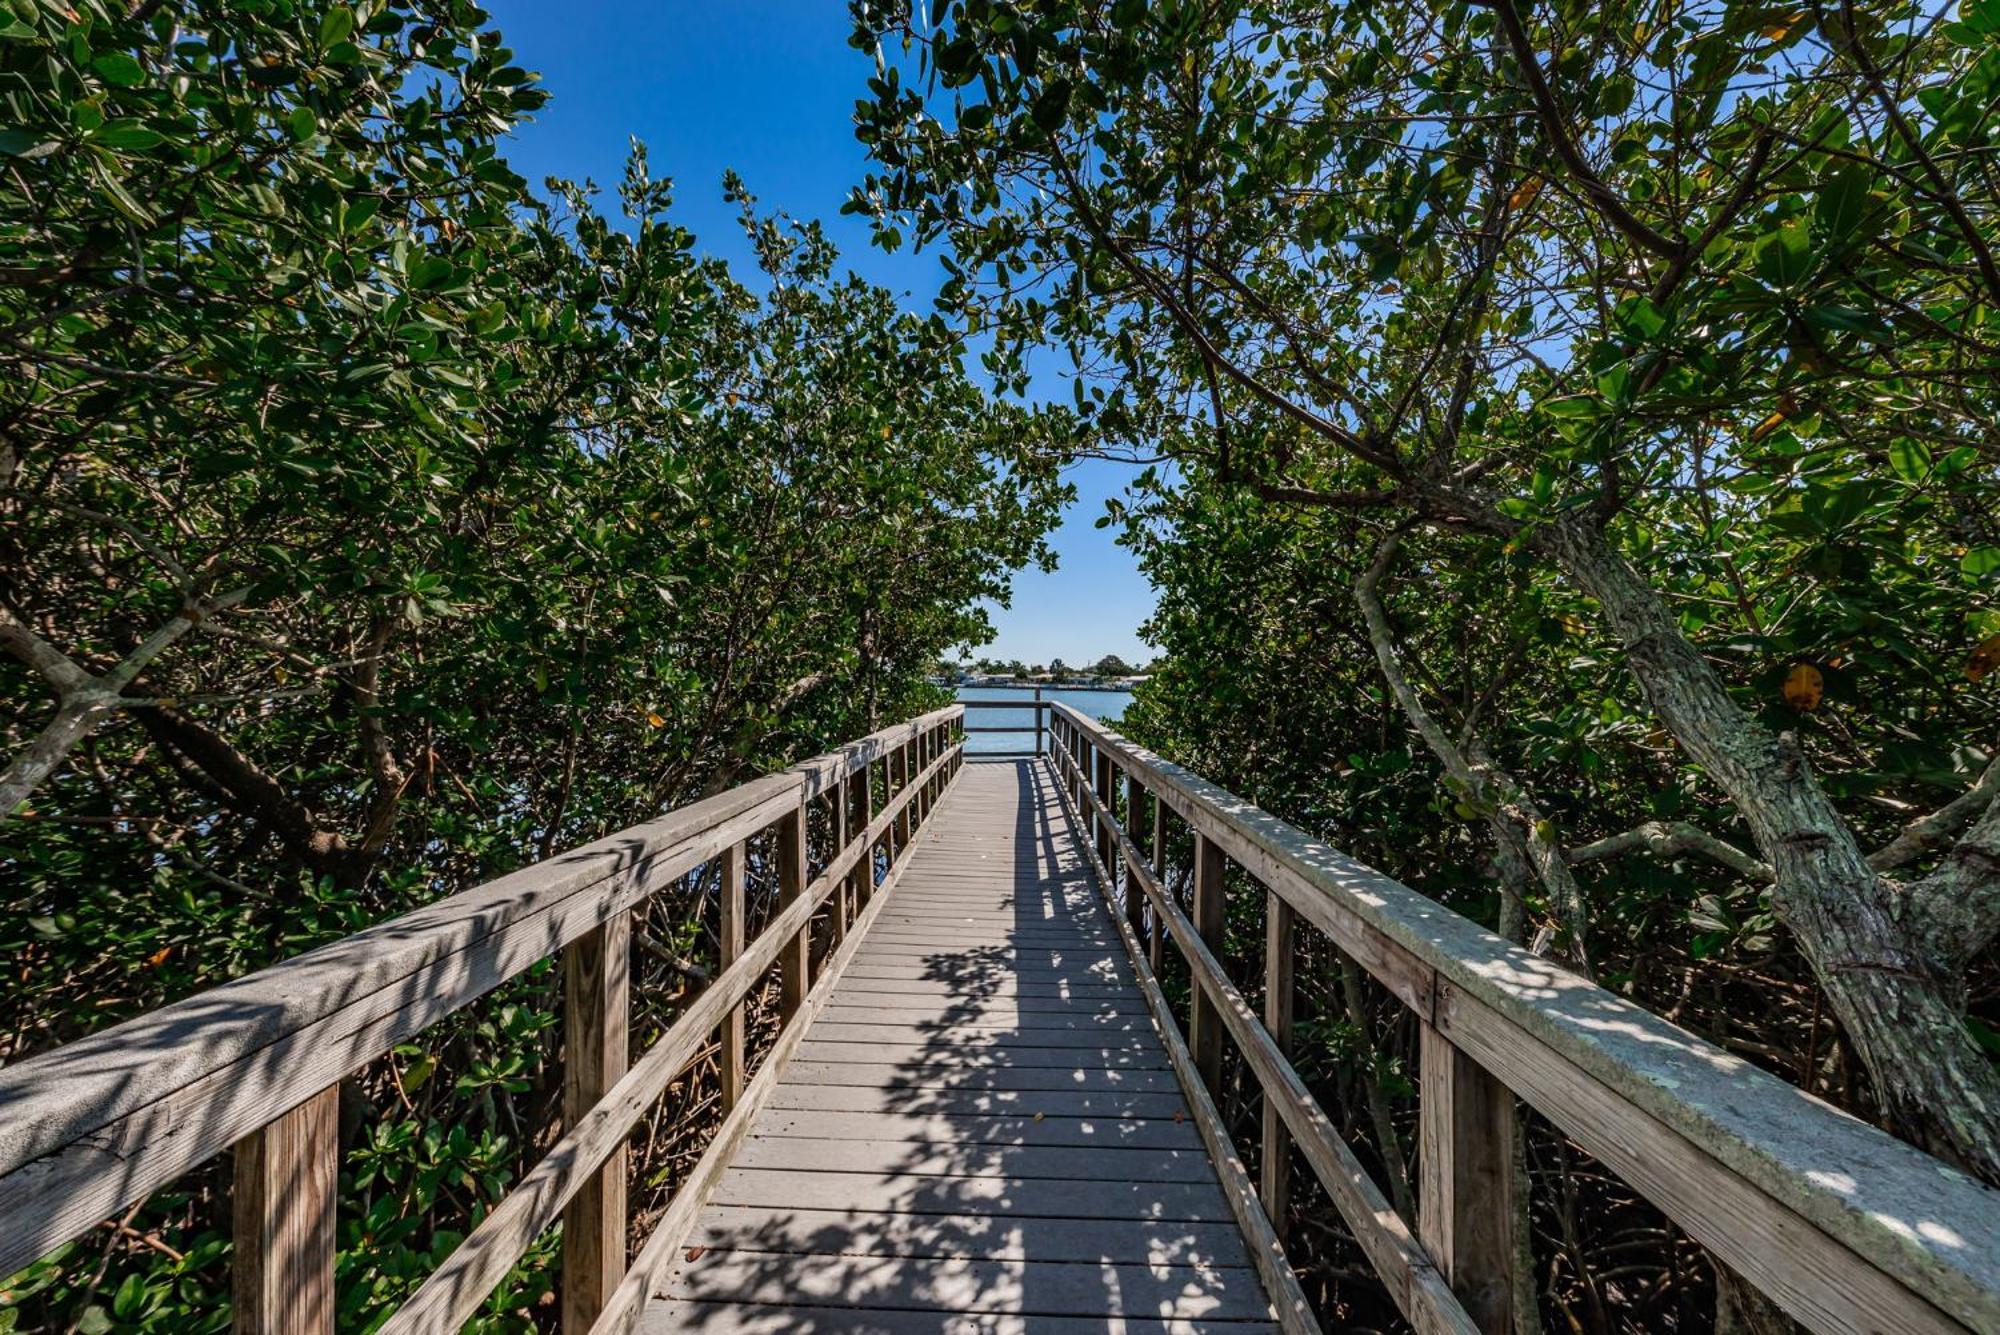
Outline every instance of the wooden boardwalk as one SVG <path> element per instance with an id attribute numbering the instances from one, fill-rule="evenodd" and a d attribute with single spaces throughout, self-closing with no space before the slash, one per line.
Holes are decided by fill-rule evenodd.
<path id="1" fill-rule="evenodd" d="M 700 1216 L 686 1247 L 656 1283 L 643 1321 L 646 1332 L 925 1332 L 1248 1331 L 1273 1329 L 1267 1299 L 1099 895 L 1050 769 L 1037 761 L 969 764 L 925 828 L 908 866 Z"/>

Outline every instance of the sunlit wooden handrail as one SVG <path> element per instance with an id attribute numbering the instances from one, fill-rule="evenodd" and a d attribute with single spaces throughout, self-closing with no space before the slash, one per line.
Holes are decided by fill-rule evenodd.
<path id="1" fill-rule="evenodd" d="M 778 825 L 783 908 L 629 1071 L 623 1064 L 623 982 L 611 982 L 590 1005 L 613 1017 L 616 1036 L 594 1035 L 611 1067 L 569 1115 L 565 1134 L 394 1319 L 394 1330 L 455 1330 L 564 1207 L 606 1173 L 643 1111 L 739 1008 L 765 970 L 786 959 L 788 1023 L 779 1043 L 789 1052 L 810 1002 L 806 944 L 813 916 L 845 883 L 875 884 L 878 849 L 890 874 L 962 759 L 962 708 L 954 705 L 487 884 L 0 1072 L 0 1274 L 15 1271 L 219 1151 L 239 1145 L 238 1168 L 272 1184 L 304 1182 L 303 1168 L 331 1163 L 330 1091 L 344 1076 L 549 955 L 587 949 L 596 957 L 566 970 L 566 984 L 606 977 L 602 960 L 620 956 L 616 930 L 636 905 L 708 861 L 741 862 L 743 840 Z M 331 1330 L 331 1173 L 318 1172 L 309 1191 L 238 1191 L 237 1322 L 239 1330 Z M 860 822 L 836 822 L 840 845 L 812 884 L 805 884 L 804 811 L 818 797 L 872 805 L 871 769 L 891 766 L 888 802 Z M 622 1203 L 610 1238 L 567 1239 L 566 1252 L 616 1260 L 586 1305 L 565 1310 L 569 1328 L 584 1330 L 628 1281 Z M 728 1120 L 740 1124 L 755 1101 L 741 1095 Z M 759 1078 L 783 1059 L 774 1051 Z"/>
<path id="2" fill-rule="evenodd" d="M 1513 1098 L 1528 1103 L 1800 1322 L 1815 1330 L 1926 1332 L 2000 1329 L 2000 1193 L 1480 926 L 1058 703 L 1050 754 L 1076 818 L 1100 836 L 1095 847 L 1107 898 L 1123 873 L 1188 962 L 1196 987 L 1195 1055 L 1200 1062 L 1204 1011 L 1213 1011 L 1277 1116 L 1336 1204 L 1392 1295 L 1417 1329 L 1506 1329 L 1510 1282 L 1508 1185 Z M 1201 917 L 1220 911 L 1220 857 L 1235 861 L 1298 921 L 1317 926 L 1421 1021 L 1420 1212 L 1413 1238 L 1312 1099 L 1280 1043 L 1230 980 Z M 1196 841 L 1197 910 L 1192 920 L 1165 890 L 1158 814 L 1148 857 L 1116 815 L 1112 771 L 1126 775 L 1128 821 L 1142 791 L 1190 826 Z M 1292 954 L 1282 940 L 1266 950 L 1266 967 Z"/>

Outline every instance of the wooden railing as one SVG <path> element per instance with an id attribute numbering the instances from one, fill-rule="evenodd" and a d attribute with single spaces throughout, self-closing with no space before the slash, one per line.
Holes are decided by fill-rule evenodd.
<path id="1" fill-rule="evenodd" d="M 210 1157 L 235 1146 L 233 1315 L 238 1332 L 332 1332 L 338 1081 L 542 959 L 562 954 L 565 1030 L 564 1133 L 382 1329 L 401 1333 L 458 1331 L 542 1232 L 562 1220 L 564 1331 L 629 1331 L 655 1269 L 673 1252 L 903 865 L 905 851 L 962 764 L 962 709 L 955 705 L 505 877 L 0 1072 L 0 1275 L 11 1274 Z M 720 866 L 723 967 L 665 1033 L 628 1066 L 630 914 L 649 897 L 711 861 Z M 724 1118 L 707 1149 L 628 1268 L 625 1143 L 651 1104 L 719 1034 Z M 745 841 L 775 828 L 780 908 L 754 940 L 744 940 Z M 755 1077 L 745 1082 L 744 1002 L 774 964 L 780 969 L 783 1024 Z M 808 880 L 808 808 L 826 803 L 832 851 L 818 877 Z M 815 914 L 829 902 L 837 949 L 812 978 L 809 934 Z"/>
<path id="2" fill-rule="evenodd" d="M 1812 1330 L 1844 1332 L 2000 1331 L 2000 1193 L 1587 981 L 1510 944 L 1419 894 L 1058 703 L 1050 752 L 1065 799 L 1090 838 L 1098 872 L 1149 1001 L 1165 1007 L 1155 976 L 1168 938 L 1186 960 L 1194 985 L 1188 1042 L 1169 1033 L 1170 1055 L 1193 1066 L 1191 1102 L 1287 1329 L 1314 1328 L 1281 1245 L 1291 1144 L 1312 1169 L 1396 1303 L 1417 1331 L 1507 1331 L 1513 1270 L 1512 1141 L 1517 1097 L 1585 1149 L 1721 1260 Z M 1420 1021 L 1419 1191 L 1414 1231 L 1391 1207 L 1289 1061 L 1295 934 L 1303 924 L 1323 932 Z M 1253 1009 L 1221 963 L 1226 863 L 1234 860 L 1267 897 L 1263 1015 Z M 1263 1101 L 1261 1178 L 1252 1189 L 1215 1107 L 1224 1035 L 1235 1045 Z M 1165 817 L 1171 812 L 1193 833 L 1192 913 L 1166 891 Z"/>
<path id="3" fill-rule="evenodd" d="M 1017 758 L 1043 754 L 1048 712 L 1051 703 L 1042 699 L 1041 688 L 1036 687 L 1031 699 L 976 699 L 962 702 L 964 707 L 975 717 L 982 711 L 1032 711 L 1027 723 L 976 724 L 968 722 L 965 727 L 967 734 L 986 734 L 1027 736 L 1031 739 L 1025 752 L 1007 751 L 974 752 L 990 758 Z"/>

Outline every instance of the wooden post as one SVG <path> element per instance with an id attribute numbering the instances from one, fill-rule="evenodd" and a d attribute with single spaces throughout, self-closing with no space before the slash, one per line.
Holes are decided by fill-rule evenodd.
<path id="1" fill-rule="evenodd" d="M 1265 979 L 1264 1023 L 1279 1052 L 1290 1060 L 1294 1019 L 1294 938 L 1295 918 L 1293 909 L 1279 894 L 1266 890 Z M 1285 1239 L 1289 1197 L 1290 1136 L 1271 1096 L 1263 1096 L 1260 1196 L 1267 1216 L 1282 1243 Z"/>
<path id="2" fill-rule="evenodd" d="M 803 800 L 779 823 L 778 858 L 780 883 L 779 912 L 803 896 L 808 890 L 806 811 Z M 809 918 L 785 945 L 780 953 L 781 973 L 781 1023 L 789 1023 L 802 1006 L 810 985 L 811 922 Z"/>
<path id="3" fill-rule="evenodd" d="M 1127 819 L 1127 835 L 1134 847 L 1143 847 L 1145 832 L 1142 802 L 1143 791 L 1136 770 L 1128 770 L 1125 776 Z M 1144 936 L 1146 899 L 1138 868 L 1128 863 L 1126 870 L 1126 908 L 1127 918 L 1135 933 Z"/>
<path id="4" fill-rule="evenodd" d="M 1489 1335 L 1503 1335 L 1510 1329 L 1513 1264 L 1512 1149 L 1514 1106 L 1510 1092 L 1427 1023 L 1420 1035 L 1419 1238 L 1476 1325 Z"/>
<path id="5" fill-rule="evenodd" d="M 1195 835 L 1195 874 L 1192 922 L 1198 933 L 1218 956 L 1222 955 L 1226 913 L 1224 886 L 1225 859 L 1221 849 L 1198 829 Z M 1220 1013 L 1198 979 L 1193 988 L 1190 1049 L 1199 1073 L 1211 1094 L 1219 1096 L 1223 1031 Z"/>
<path id="6" fill-rule="evenodd" d="M 609 921 L 573 941 L 563 952 L 565 1022 L 564 1085 L 564 1126 L 573 1127 L 628 1070 L 630 914 L 618 911 Z M 625 1274 L 627 1258 L 626 1152 L 622 1145 L 574 1196 L 563 1213 L 562 1329 L 570 1335 L 585 1335 Z"/>
<path id="7" fill-rule="evenodd" d="M 1036 687 L 1033 694 L 1035 705 L 1032 711 L 1034 725 L 1033 744 L 1033 752 L 1037 755 L 1041 754 L 1043 747 L 1043 727 L 1042 688 Z"/>
<path id="8" fill-rule="evenodd" d="M 720 861 L 720 970 L 725 971 L 745 950 L 745 845 L 739 841 L 725 850 Z M 722 1110 L 726 1114 L 740 1099 L 745 1084 L 745 1025 L 743 1004 L 739 1003 L 729 1011 L 721 1027 L 721 1080 Z"/>
<path id="9" fill-rule="evenodd" d="M 233 1207 L 233 1328 L 237 1335 L 333 1335 L 335 1308 L 334 1275 L 338 1156 L 338 1086 L 317 1094 L 239 1142 L 235 1147 Z"/>

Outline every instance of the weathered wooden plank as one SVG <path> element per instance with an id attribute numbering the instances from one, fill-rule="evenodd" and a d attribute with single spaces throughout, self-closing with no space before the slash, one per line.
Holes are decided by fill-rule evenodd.
<path id="1" fill-rule="evenodd" d="M 1220 952 L 1226 920 L 1224 885 L 1225 862 L 1220 846 L 1197 830 L 1195 841 L 1193 923 L 1196 931 L 1211 950 Z M 1213 998 L 1205 988 L 1193 988 L 1189 1045 L 1196 1067 L 1211 1094 L 1219 1093 L 1222 1051 L 1222 1024 Z"/>
<path id="2" fill-rule="evenodd" d="M 646 1335 L 664 1335 L 696 1330 L 708 1335 L 797 1335 L 800 1331 L 820 1335 L 1107 1335 L 1111 1328 L 1103 1318 L 936 1311 L 873 1311 L 827 1307 L 663 1301 L 647 1313 Z M 1276 1329 L 1268 1321 L 1166 1320 L 1133 1317 L 1122 1319 L 1114 1328 L 1122 1335 L 1247 1335 Z"/>
<path id="3" fill-rule="evenodd" d="M 630 915 L 622 914 L 565 948 L 563 963 L 564 1014 L 563 1113 L 565 1127 L 575 1127 L 627 1072 L 629 1061 L 629 965 L 631 950 Z M 583 1182 L 563 1212 L 562 1328 L 567 1335 L 585 1335 L 622 1277 L 626 1267 L 626 1152 L 621 1145 Z"/>
<path id="4" fill-rule="evenodd" d="M 1203 1183 L 1071 1183 L 1058 1180 L 909 1174 L 809 1173 L 730 1168 L 714 1192 L 713 1200 L 726 1204 L 993 1217 L 1053 1217 L 1107 1219 L 1228 1220 L 1231 1214 L 1219 1188 L 1211 1181 Z"/>
<path id="5" fill-rule="evenodd" d="M 1439 1000 L 1440 1030 L 1453 1045 L 1491 1071 L 1505 1070 L 1509 1086 L 1751 1283 L 1812 1329 L 1904 1335 L 1942 1335 L 1963 1326 L 1885 1271 L 1888 1255 L 1860 1256 L 1738 1174 L 1718 1166 L 1711 1145 L 1698 1145 L 1621 1098 L 1618 1093 L 1476 1000 L 1451 987 Z M 1986 1232 L 1956 1239 L 1967 1249 L 1976 1249 L 2000 1233 L 2000 1205 L 1984 1224 Z M 1935 1214 L 1915 1203 L 1901 1221 L 1912 1230 L 1938 1226 Z M 1837 1164 L 1824 1171 L 1838 1182 L 1869 1169 L 1867 1162 Z M 1811 1135 L 1809 1097 L 1800 1093 L 1800 1135 Z M 1940 1192 L 1951 1191 L 1950 1175 L 1937 1166 Z"/>
<path id="6" fill-rule="evenodd" d="M 335 1327 L 334 1273 L 338 1163 L 338 1088 L 321 1091 L 236 1145 L 233 1200 L 233 1328 L 239 1335 L 331 1335 Z"/>
<path id="7" fill-rule="evenodd" d="M 990 1260 L 1071 1261 L 1086 1257 L 1106 1262 L 1249 1267 L 1249 1258 L 1233 1222 L 1024 1218 L 993 1221 L 990 1227 L 966 1227 L 961 1221 L 930 1215 L 799 1210 L 789 1207 L 714 1206 L 705 1214 L 689 1242 L 719 1249 L 826 1255 L 965 1257 Z"/>
<path id="8" fill-rule="evenodd" d="M 989 1004 L 948 1001 L 934 1004 L 915 1001 L 899 1004 L 895 998 L 861 999 L 841 997 L 828 1007 L 827 1020 L 858 1024 L 894 1024 L 925 1032 L 945 1030 L 1032 1030 L 1053 1029 L 1126 1031 L 1151 1029 L 1150 1016 L 1140 1007 L 1125 1006 L 1053 1011 L 1017 1010 L 1011 1002 Z"/>
<path id="9" fill-rule="evenodd" d="M 884 996 L 920 999 L 924 998 L 1009 1000 L 1024 1007 L 1038 1003 L 1070 1003 L 1078 1006 L 1099 1001 L 1130 1001 L 1134 995 L 1130 984 L 1114 984 L 1024 981 L 1012 979 L 956 983 L 918 978 L 862 978 L 844 980 L 843 995 L 850 999 Z"/>
<path id="10" fill-rule="evenodd" d="M 799 1054 L 800 1060 L 830 1063 L 894 1064 L 914 1076 L 936 1070 L 1047 1067 L 1076 1071 L 1084 1070 L 1167 1069 L 1168 1063 L 1157 1043 L 1146 1042 L 1110 1047 L 1100 1044 L 1043 1045 L 1014 1041 L 972 1045 L 945 1038 L 905 1035 L 905 1041 L 843 1041 L 823 1038 L 815 1031 Z"/>
<path id="11" fill-rule="evenodd" d="M 1115 960 L 1103 959 L 1071 965 L 1043 965 L 997 958 L 946 956 L 930 960 L 868 958 L 857 960 L 850 975 L 851 980 L 932 982 L 962 988 L 983 988 L 997 980 L 1008 980 L 1019 986 L 1081 986 L 1123 988 L 1131 986 L 1117 971 Z"/>
<path id="12" fill-rule="evenodd" d="M 884 1310 L 928 1310 L 1111 1316 L 1129 1309 L 1166 1318 L 1267 1319 L 1268 1307 L 1252 1271 L 1205 1267 L 1114 1265 L 1107 1274 L 1105 1262 L 1022 1262 L 943 1258 L 814 1257 L 810 1265 L 795 1265 L 786 1258 L 738 1251 L 710 1251 L 674 1265 L 664 1286 L 664 1296 L 682 1299 L 812 1304 Z M 1119 1308 L 1108 1311 L 1113 1292 Z"/>
<path id="13" fill-rule="evenodd" d="M 796 1172 L 847 1172 L 1053 1179 L 1080 1182 L 1213 1182 L 1214 1171 L 1201 1147 L 1177 1149 L 999 1145 L 969 1140 L 908 1142 L 752 1136 L 734 1159 L 737 1167 Z"/>
<path id="14" fill-rule="evenodd" d="M 1294 1019 L 1296 942 L 1294 912 L 1281 896 L 1267 890 L 1264 978 L 1265 988 L 1264 1025 L 1278 1054 L 1290 1061 Z M 1291 1139 L 1275 1097 L 1267 1093 L 1263 1098 L 1259 1196 L 1282 1244 L 1288 1232 Z"/>
<path id="15" fill-rule="evenodd" d="M 776 856 L 779 875 L 779 902 L 782 907 L 802 898 L 807 893 L 807 824 L 805 807 L 800 804 L 779 823 Z M 798 1012 L 810 987 L 810 932 L 804 926 L 794 933 L 780 953 L 780 1015 L 787 1021 Z M 907 819 L 908 804 L 899 811 L 898 819 Z"/>
<path id="16" fill-rule="evenodd" d="M 1428 1254 L 1483 1335 L 1505 1335 L 1512 1323 L 1513 1225 L 1513 1095 L 1427 1024 L 1420 1026 L 1419 1235 Z"/>
<path id="17" fill-rule="evenodd" d="M 1176 1087 L 1171 1071 L 1154 1068 L 1118 1070 L 1060 1068 L 984 1068 L 941 1065 L 906 1066 L 892 1063 L 814 1062 L 794 1062 L 788 1081 L 795 1084 L 854 1085 L 885 1090 L 1086 1091 L 1165 1092 Z"/>
<path id="18" fill-rule="evenodd" d="M 890 1142 L 920 1142 L 1153 1149 L 1198 1149 L 1201 1143 L 1191 1124 L 1165 1119 L 1035 1117 L 1031 1115 L 971 1115 L 855 1113 L 822 1111 L 811 1113 L 767 1109 L 753 1129 L 758 1136 L 793 1136 L 811 1139 L 847 1139 Z"/>
<path id="19" fill-rule="evenodd" d="M 1163 1093 L 1136 1093 L 1127 1089 L 877 1089 L 871 1085 L 788 1085 L 771 1094 L 769 1106 L 802 1111 L 847 1111 L 851 1113 L 935 1113 L 939 1115 L 1017 1115 L 1055 1117 L 1187 1117 L 1188 1109 L 1177 1088 Z"/>
<path id="20" fill-rule="evenodd" d="M 1159 1052 L 1157 1041 L 1150 1028 L 1132 1025 L 1121 1031 L 1070 1029 L 1018 1030 L 1012 1027 L 937 1025 L 921 1028 L 909 1022 L 860 1024 L 835 1020 L 829 1011 L 813 1028 L 813 1043 L 880 1049 L 882 1043 L 907 1046 L 920 1037 L 922 1042 L 973 1053 L 1003 1053 L 1019 1049 L 1071 1049 L 1101 1052 L 1108 1055 Z"/>
<path id="21" fill-rule="evenodd" d="M 746 914 L 745 895 L 746 848 L 741 842 L 726 849 L 719 863 L 720 937 L 720 966 L 724 971 L 741 956 L 745 947 Z M 743 1007 L 741 1003 L 731 1007 L 721 1027 L 720 1058 L 721 1097 L 724 1111 L 732 1109 L 741 1097 L 745 1079 L 745 1020 Z"/>

